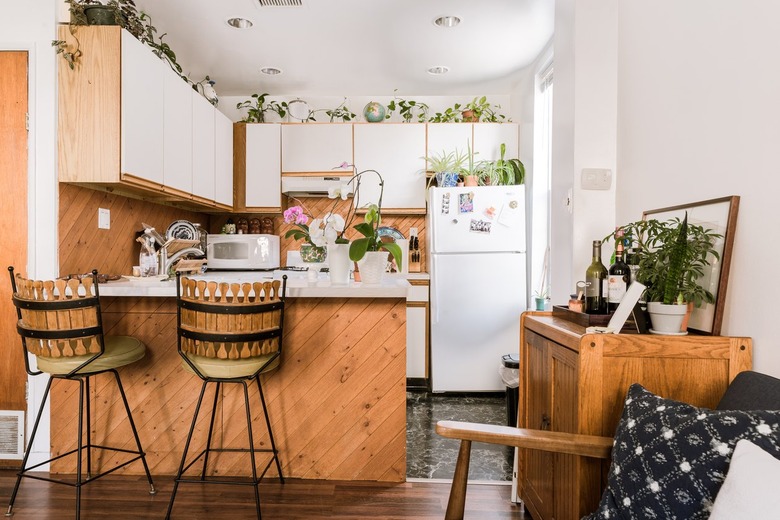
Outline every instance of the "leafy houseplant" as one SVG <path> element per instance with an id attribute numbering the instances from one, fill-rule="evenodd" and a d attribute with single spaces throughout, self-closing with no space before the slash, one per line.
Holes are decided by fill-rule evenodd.
<path id="1" fill-rule="evenodd" d="M 500 159 L 493 161 L 486 161 L 483 165 L 483 174 L 480 180 L 483 184 L 490 185 L 507 185 L 524 184 L 525 170 L 523 163 L 517 158 L 505 159 L 506 147 L 505 143 L 500 144 Z"/>
<path id="2" fill-rule="evenodd" d="M 714 295 L 697 283 L 712 259 L 719 260 L 720 256 L 714 246 L 715 241 L 723 236 L 702 226 L 688 223 L 687 211 L 683 220 L 675 218 L 664 221 L 652 219 L 633 222 L 620 227 L 604 239 L 614 238 L 620 231 L 636 244 L 636 257 L 638 262 L 637 281 L 647 286 L 646 295 L 647 302 L 659 302 L 667 304 L 679 304 L 691 302 L 698 308 L 705 302 L 714 303 Z"/>
<path id="3" fill-rule="evenodd" d="M 336 119 L 340 119 L 344 122 L 352 121 L 358 116 L 350 110 L 346 105 L 347 100 L 345 97 L 341 104 L 335 108 L 331 109 L 320 109 L 311 111 L 308 120 L 311 121 L 316 121 L 314 114 L 317 112 L 323 111 L 330 117 L 330 122 L 334 122 Z"/>
<path id="4" fill-rule="evenodd" d="M 460 122 L 462 117 L 461 105 L 459 103 L 455 103 L 453 107 L 448 108 L 442 112 L 437 112 L 427 121 L 433 123 Z"/>
<path id="5" fill-rule="evenodd" d="M 473 100 L 462 107 L 462 111 L 463 121 L 472 122 L 500 122 L 511 121 L 503 115 L 496 111 L 501 108 L 500 105 L 493 105 L 487 101 L 487 97 L 483 96 L 480 98 L 475 97 Z"/>
<path id="6" fill-rule="evenodd" d="M 394 111 L 398 110 L 404 122 L 411 122 L 416 113 L 417 121 L 421 123 L 426 121 L 428 115 L 429 107 L 426 103 L 400 98 L 394 95 L 394 99 L 389 102 L 387 108 L 387 113 L 385 118 L 389 119 Z"/>
<path id="7" fill-rule="evenodd" d="M 133 0 L 109 0 L 105 2 L 94 0 L 64 0 L 69 7 L 70 18 L 69 30 L 75 41 L 74 47 L 69 46 L 64 40 L 52 40 L 52 46 L 56 48 L 56 53 L 62 55 L 70 68 L 74 69 L 76 64 L 83 53 L 80 49 L 80 43 L 76 34 L 78 26 L 98 24 L 118 25 L 125 29 L 141 42 L 152 48 L 154 54 L 167 62 L 172 69 L 184 79 L 190 81 L 182 73 L 182 68 L 178 63 L 175 53 L 167 43 L 163 42 L 164 34 L 156 38 L 157 29 L 152 25 L 150 16 L 143 12 L 139 12 Z M 93 18 L 92 11 L 102 10 L 101 16 Z"/>
<path id="8" fill-rule="evenodd" d="M 479 184 L 480 179 L 485 173 L 485 169 L 486 163 L 481 161 L 475 161 L 473 157 L 480 152 L 473 152 L 470 147 L 470 143 L 467 142 L 467 152 L 465 160 L 465 165 L 461 167 L 460 172 L 459 172 L 466 186 L 475 186 Z"/>
<path id="9" fill-rule="evenodd" d="M 428 179 L 428 186 L 429 188 L 435 178 L 437 182 L 438 186 L 446 186 L 447 182 L 445 178 L 446 174 L 451 174 L 457 177 L 459 171 L 461 170 L 466 159 L 466 155 L 458 150 L 448 152 L 443 151 L 424 157 L 428 165 L 428 170 L 435 174 Z"/>
<path id="10" fill-rule="evenodd" d="M 236 109 L 247 109 L 247 115 L 240 121 L 248 123 L 261 123 L 265 122 L 265 113 L 270 111 L 277 113 L 281 119 L 287 114 L 288 108 L 287 102 L 282 102 L 270 101 L 266 104 L 266 97 L 270 95 L 268 93 L 258 94 L 256 93 L 251 95 L 251 99 L 246 100 L 242 102 L 237 103 Z"/>

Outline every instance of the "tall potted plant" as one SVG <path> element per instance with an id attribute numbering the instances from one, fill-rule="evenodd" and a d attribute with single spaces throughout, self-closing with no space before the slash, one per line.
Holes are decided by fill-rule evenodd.
<path id="1" fill-rule="evenodd" d="M 647 286 L 645 294 L 654 332 L 669 333 L 680 333 L 682 324 L 689 306 L 701 306 L 704 302 L 714 303 L 714 295 L 698 283 L 712 260 L 719 260 L 719 254 L 715 248 L 715 242 L 721 235 L 702 226 L 689 223 L 687 211 L 683 219 L 675 218 L 664 221 L 652 219 L 633 222 L 619 228 L 604 239 L 614 238 L 620 231 L 635 243 L 638 262 L 636 280 Z M 677 315 L 676 322 L 667 326 L 662 326 L 663 316 Z"/>

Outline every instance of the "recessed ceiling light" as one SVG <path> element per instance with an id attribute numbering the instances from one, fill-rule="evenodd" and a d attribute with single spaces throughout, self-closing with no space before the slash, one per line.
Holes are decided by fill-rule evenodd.
<path id="1" fill-rule="evenodd" d="M 440 27 L 454 27 L 461 23 L 461 19 L 456 16 L 442 16 L 433 20 L 434 24 Z"/>
<path id="2" fill-rule="evenodd" d="M 427 69 L 427 72 L 432 75 L 441 75 L 446 74 L 449 70 L 449 68 L 445 66 L 435 66 Z"/>
<path id="3" fill-rule="evenodd" d="M 253 27 L 253 22 L 247 19 L 238 17 L 234 17 L 227 20 L 228 25 L 235 28 L 242 29 L 247 29 Z"/>
<path id="4" fill-rule="evenodd" d="M 260 72 L 267 75 L 278 75 L 282 73 L 282 70 L 278 68 L 274 67 L 264 67 L 260 69 Z"/>

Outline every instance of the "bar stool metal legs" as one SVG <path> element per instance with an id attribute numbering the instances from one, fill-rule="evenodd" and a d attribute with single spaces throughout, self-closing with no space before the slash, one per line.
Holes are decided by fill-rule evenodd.
<path id="1" fill-rule="evenodd" d="M 258 486 L 274 461 L 279 474 L 280 482 L 285 483 L 275 443 L 268 413 L 259 378 L 255 376 L 266 423 L 268 429 L 271 449 L 255 448 L 249 392 L 249 386 L 246 380 L 212 379 L 204 379 L 195 408 L 192 422 L 185 444 L 180 465 L 174 480 L 173 490 L 166 515 L 166 519 L 170 519 L 180 483 L 218 484 L 227 485 L 247 485 L 253 487 L 257 518 L 261 520 L 260 496 Z M 248 448 L 212 448 L 212 443 L 215 420 L 215 411 L 218 405 L 223 383 L 241 384 L 244 398 L 245 412 L 247 424 Z M 240 481 L 207 477 L 206 473 L 210 452 L 240 452 L 249 454 L 251 469 L 251 479 Z M 187 460 L 192 439 L 208 383 L 215 383 L 215 393 L 212 407 L 208 434 L 205 448 L 188 463 Z M 199 478 L 187 478 L 182 475 L 202 457 L 203 463 Z M 271 457 L 261 472 L 258 472 L 256 456 L 258 452 L 272 453 Z"/>
<path id="2" fill-rule="evenodd" d="M 136 444 L 137 450 L 130 450 L 100 445 L 92 443 L 91 430 L 91 421 L 92 417 L 89 398 L 89 378 L 95 374 L 72 376 L 52 375 L 49 379 L 41 402 L 42 406 L 38 412 L 17 479 L 5 516 L 12 516 L 15 500 L 23 477 L 66 485 L 74 487 L 76 491 L 76 510 L 75 519 L 80 519 L 81 497 L 81 487 L 86 484 L 140 459 L 143 465 L 150 487 L 150 494 L 154 496 L 156 492 L 146 459 L 118 372 L 114 369 L 108 369 L 113 375 L 120 393 Z M 79 385 L 78 443 L 75 449 L 29 467 L 27 465 L 43 412 L 45 403 L 50 393 L 51 386 L 54 379 L 77 381 Z M 75 453 L 77 457 L 75 482 L 27 474 L 39 467 Z M 92 475 L 92 449 L 107 450 L 136 455 L 130 459 L 96 475 Z M 85 418 L 86 420 L 86 444 L 84 440 Z M 86 475 L 82 465 L 86 457 Z"/>

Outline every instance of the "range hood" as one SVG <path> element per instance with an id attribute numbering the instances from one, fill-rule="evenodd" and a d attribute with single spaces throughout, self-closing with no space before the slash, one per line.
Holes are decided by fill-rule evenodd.
<path id="1" fill-rule="evenodd" d="M 282 175 L 281 181 L 282 193 L 286 195 L 300 197 L 327 197 L 329 188 L 336 188 L 344 185 L 353 178 L 350 173 L 349 175 Z M 352 195 L 353 185 L 348 183 L 347 187 L 350 196 Z"/>

